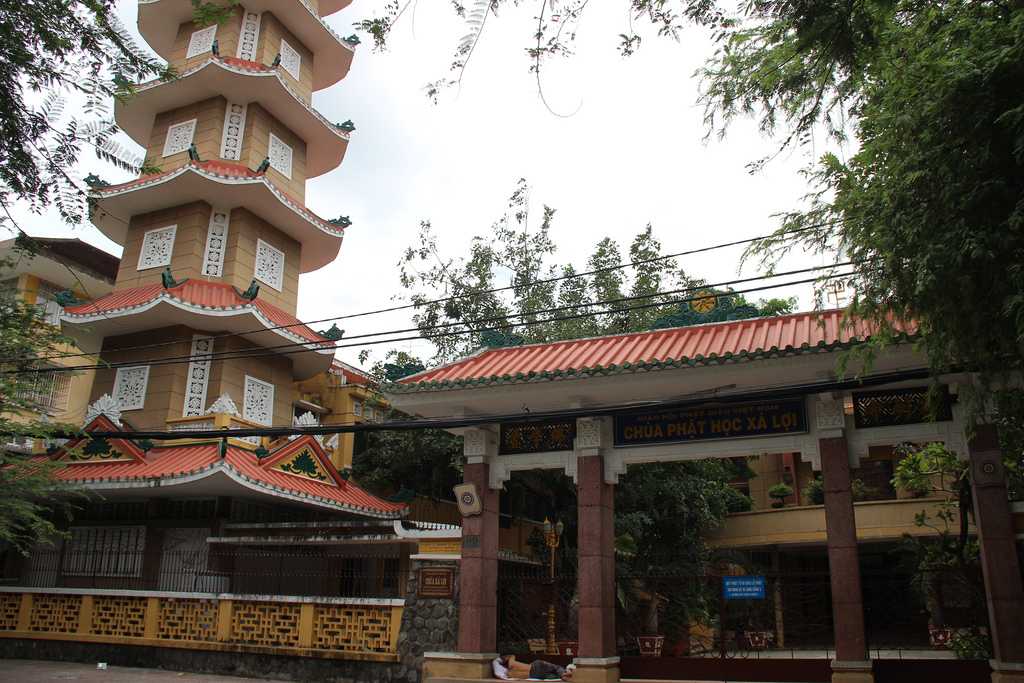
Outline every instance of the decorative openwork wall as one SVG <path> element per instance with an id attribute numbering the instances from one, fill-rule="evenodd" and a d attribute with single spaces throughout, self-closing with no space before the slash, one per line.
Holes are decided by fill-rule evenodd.
<path id="1" fill-rule="evenodd" d="M 188 648 L 262 652 L 313 657 L 389 661 L 397 660 L 397 645 L 404 604 L 402 600 L 340 599 L 279 599 L 257 596 L 234 596 L 202 597 L 194 594 L 130 591 L 94 591 L 55 589 L 42 593 L 0 591 L 0 638 L 30 638 Z"/>

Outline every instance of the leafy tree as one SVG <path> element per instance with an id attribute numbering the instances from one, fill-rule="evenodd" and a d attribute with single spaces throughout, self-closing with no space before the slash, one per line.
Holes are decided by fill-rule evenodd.
<path id="1" fill-rule="evenodd" d="M 38 358 L 64 350 L 70 341 L 57 328 L 45 323 L 44 312 L 39 307 L 25 303 L 14 289 L 0 289 L 0 358 L 22 360 L 0 364 L 0 432 L 4 445 L 30 443 L 36 440 L 46 440 L 60 430 L 76 428 L 41 419 L 44 407 L 41 403 L 56 379 L 54 374 L 31 372 L 44 366 Z M 27 552 L 36 542 L 58 536 L 63 521 L 70 517 L 83 497 L 80 491 L 61 482 L 55 475 L 60 465 L 24 452 L 9 450 L 9 446 L 0 449 L 0 549 L 12 547 L 20 552 Z M 0 261 L 0 273 L 11 270 L 12 260 Z M 32 253 L 21 247 L 16 252 L 19 258 L 32 258 Z"/>

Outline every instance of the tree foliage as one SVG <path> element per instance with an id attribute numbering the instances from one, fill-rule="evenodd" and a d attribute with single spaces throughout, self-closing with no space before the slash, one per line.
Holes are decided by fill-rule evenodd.
<path id="1" fill-rule="evenodd" d="M 5 445 L 48 439 L 59 430 L 76 428 L 41 418 L 47 408 L 43 403 L 57 377 L 52 373 L 37 373 L 45 364 L 37 359 L 65 350 L 69 341 L 58 329 L 44 322 L 44 311 L 39 307 L 25 303 L 13 289 L 2 289 L 0 293 L 0 358 L 21 360 L 0 365 L 0 434 Z M 7 544 L 25 553 L 35 542 L 59 535 L 62 522 L 71 515 L 83 498 L 82 492 L 61 482 L 54 474 L 62 465 L 43 458 L 32 457 L 31 453 L 9 450 L 9 446 L 0 449 L 0 541 L 0 545 Z M 25 249 L 15 251 L 15 258 L 31 259 L 33 254 Z M 0 261 L 0 274 L 10 270 L 13 261 Z"/>

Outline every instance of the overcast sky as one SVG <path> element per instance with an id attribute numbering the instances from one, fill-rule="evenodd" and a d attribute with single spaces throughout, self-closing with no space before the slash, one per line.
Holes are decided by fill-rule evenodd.
<path id="1" fill-rule="evenodd" d="M 582 265 L 596 241 L 608 235 L 624 245 L 649 222 L 668 252 L 761 235 L 777 226 L 771 215 L 795 207 L 807 188 L 799 173 L 812 150 L 783 155 L 758 174 L 747 173 L 746 164 L 776 149 L 748 120 L 734 125 L 725 139 L 706 142 L 694 71 L 712 51 L 710 41 L 698 29 L 687 30 L 679 43 L 646 34 L 640 51 L 625 59 L 615 50 L 619 34 L 629 30 L 625 1 L 591 2 L 580 25 L 574 57 L 548 62 L 543 73 L 544 92 L 556 116 L 541 103 L 525 52 L 535 27 L 534 1 L 491 18 L 459 88 L 446 91 L 436 106 L 423 93 L 424 84 L 449 75 L 453 48 L 466 29 L 445 3 L 429 0 L 400 19 L 385 53 L 375 53 L 367 40 L 359 47 L 348 78 L 314 96 L 314 105 L 332 122 L 352 118 L 357 127 L 343 166 L 308 183 L 308 207 L 327 219 L 343 214 L 353 219 L 337 261 L 301 279 L 298 316 L 309 320 L 385 307 L 401 292 L 396 265 L 403 249 L 415 240 L 420 220 L 432 220 L 444 255 L 464 254 L 469 237 L 487 232 L 520 177 L 529 179 L 535 216 L 543 203 L 559 209 L 551 234 L 563 258 Z M 56 215 L 36 216 L 23 211 L 16 215 L 29 234 L 75 236 L 118 255 L 121 250 L 90 225 L 66 227 Z M 689 274 L 715 283 L 736 277 L 740 247 L 681 260 Z M 407 311 L 339 322 L 349 335 L 405 327 L 410 319 Z M 343 36 L 384 1 L 359 0 L 326 20 Z M 113 182 L 129 178 L 89 156 L 78 171 L 82 177 L 93 170 Z M 771 296 L 799 295 L 802 308 L 812 305 L 810 286 L 770 292 Z M 134 32 L 137 3 L 121 1 L 122 20 Z M 403 343 L 403 349 L 430 356 L 429 344 Z M 822 258 L 796 255 L 790 263 L 819 265 Z M 359 349 L 344 349 L 339 356 L 354 363 Z M 752 264 L 742 275 L 757 274 Z"/>

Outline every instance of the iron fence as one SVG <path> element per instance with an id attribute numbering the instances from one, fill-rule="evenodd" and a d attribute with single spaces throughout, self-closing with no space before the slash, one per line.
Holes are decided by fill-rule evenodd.
<path id="1" fill-rule="evenodd" d="M 398 598 L 404 596 L 408 578 L 397 557 L 349 556 L 329 553 L 317 548 L 223 548 L 211 547 L 188 551 L 150 552 L 141 550 L 112 552 L 57 549 L 34 552 L 24 558 L 8 558 L 4 565 L 3 585 L 33 588 L 75 588 L 166 591 L 213 594 L 220 593 L 293 596 Z"/>

